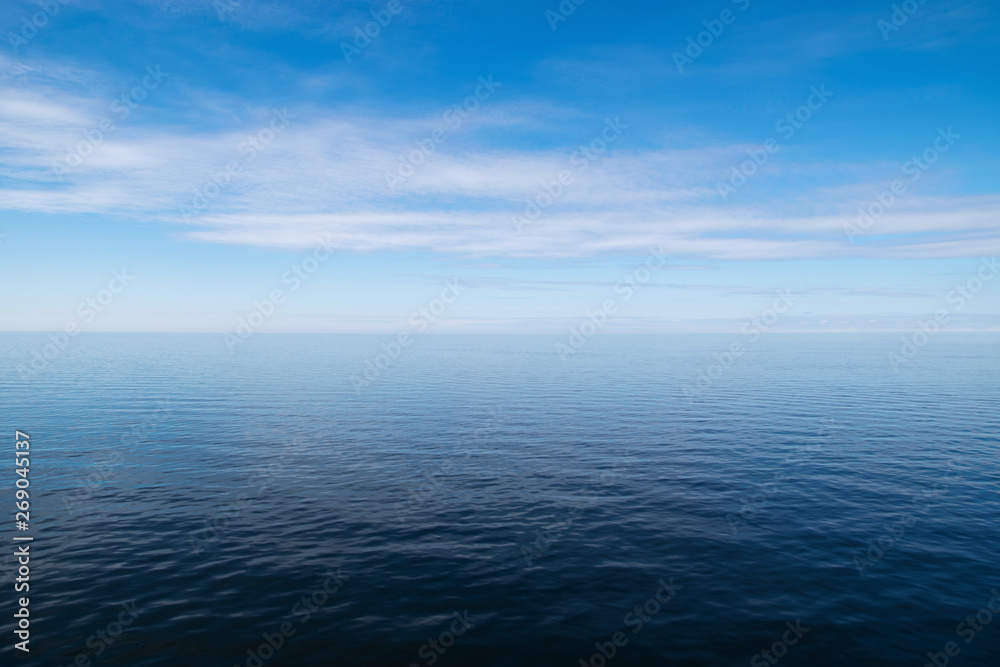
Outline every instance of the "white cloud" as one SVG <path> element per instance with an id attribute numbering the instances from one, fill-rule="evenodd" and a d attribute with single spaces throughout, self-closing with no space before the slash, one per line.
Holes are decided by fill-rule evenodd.
<path id="1" fill-rule="evenodd" d="M 51 164 L 61 159 L 109 114 L 111 98 L 68 97 L 61 86 L 24 69 L 0 80 L 0 147 L 8 158 L 0 168 L 0 209 L 50 213 L 94 213 L 181 224 L 181 205 L 192 206 L 195 193 L 235 160 L 241 170 L 189 221 L 184 236 L 201 241 L 283 247 L 307 247 L 329 234 L 345 252 L 404 248 L 476 255 L 561 257 L 635 251 L 663 243 L 674 254 L 733 259 L 857 256 L 904 257 L 973 256 L 997 252 L 1000 242 L 994 238 L 1000 205 L 999 197 L 904 197 L 871 227 L 860 246 L 849 245 L 842 226 L 855 222 L 860 201 L 843 197 L 847 191 L 872 191 L 880 184 L 838 183 L 798 193 L 795 201 L 758 199 L 753 204 L 722 203 L 713 184 L 741 156 L 741 146 L 684 149 L 611 150 L 581 171 L 570 159 L 575 149 L 511 150 L 483 140 L 483 133 L 501 123 L 536 122 L 513 108 L 472 116 L 459 128 L 449 128 L 439 116 L 374 121 L 357 117 L 329 118 L 328 113 L 305 107 L 251 160 L 241 146 L 248 136 L 268 127 L 271 109 L 246 114 L 238 131 L 197 131 L 125 118 L 88 153 L 80 166 L 58 180 Z M 386 184 L 386 173 L 395 172 L 401 157 L 438 127 L 449 136 L 394 192 Z M 511 219 L 563 171 L 571 171 L 575 181 L 519 236 Z M 851 171 L 830 165 L 831 178 L 842 179 Z M 763 175 L 745 187 L 769 191 Z M 581 138 L 581 145 L 600 135 L 602 121 L 596 122 L 593 136 Z"/>

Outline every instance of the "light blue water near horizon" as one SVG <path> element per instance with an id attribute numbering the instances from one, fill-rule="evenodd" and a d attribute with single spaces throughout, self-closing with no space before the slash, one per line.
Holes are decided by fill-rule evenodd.
<path id="1" fill-rule="evenodd" d="M 217 334 L 88 334 L 76 338 L 42 370 L 25 378 L 18 370 L 46 342 L 45 334 L 0 334 L 0 426 L 13 451 L 14 429 L 30 432 L 32 447 L 32 653 L 15 656 L 11 632 L 2 649 L 5 664 L 69 665 L 81 654 L 92 665 L 428 665 L 536 665 L 746 665 L 788 635 L 786 622 L 809 630 L 779 658 L 782 665 L 922 665 L 953 640 L 961 650 L 950 665 L 992 665 L 1000 658 L 1000 615 L 967 640 L 955 628 L 987 605 L 1000 585 L 999 334 L 940 333 L 895 373 L 887 357 L 900 348 L 900 334 L 765 335 L 698 396 L 685 393 L 739 335 L 596 336 L 563 363 L 553 349 L 559 337 L 421 336 L 362 391 L 352 385 L 389 336 L 255 335 L 232 354 Z M 122 601 L 134 599 L 138 617 L 108 645 L 93 638 L 119 617 Z M 440 653 L 429 647 L 467 611 L 473 625 Z M 633 611 L 663 590 L 660 581 L 673 582 L 677 594 L 644 618 Z M 330 583 L 341 583 L 308 617 L 298 603 Z M 296 632 L 262 659 L 260 648 L 285 622 Z M 1 561 L 5 610 L 14 610 L 10 558 Z M 628 641 L 609 659 L 597 653 L 620 630 Z M 13 504 L 13 456 L 4 493 Z"/>

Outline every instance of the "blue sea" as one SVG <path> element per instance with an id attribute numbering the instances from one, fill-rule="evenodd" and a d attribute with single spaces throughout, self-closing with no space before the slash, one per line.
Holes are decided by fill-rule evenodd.
<path id="1" fill-rule="evenodd" d="M 596 336 L 563 360 L 554 350 L 559 337 L 420 336 L 393 357 L 382 347 L 392 336 L 254 335 L 231 352 L 220 335 L 82 334 L 54 353 L 45 334 L 0 334 L 0 437 L 6 438 L 7 549 L 3 559 L 4 665 L 367 666 L 611 666 L 628 665 L 977 666 L 1000 665 L 1000 335 L 940 333 L 895 367 L 888 359 L 901 350 L 901 334 L 764 335 L 726 365 L 734 335 Z M 30 434 L 30 529 L 19 533 L 14 524 L 14 430 Z M 30 593 L 14 593 L 14 536 L 30 535 Z M 19 596 L 30 596 L 30 654 L 16 650 L 12 616 Z"/>

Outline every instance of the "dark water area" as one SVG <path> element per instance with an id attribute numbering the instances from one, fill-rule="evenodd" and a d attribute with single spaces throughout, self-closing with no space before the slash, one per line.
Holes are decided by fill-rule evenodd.
<path id="1" fill-rule="evenodd" d="M 74 339 L 40 369 L 30 365 L 46 334 L 0 334 L 0 436 L 8 443 L 2 497 L 9 508 L 1 567 L 5 665 L 373 666 L 680 665 L 925 665 L 1000 665 L 1000 353 L 1000 335 L 941 333 L 895 369 L 888 359 L 902 345 L 897 334 L 764 335 L 726 369 L 722 354 L 738 336 L 597 336 L 562 361 L 554 337 L 419 337 L 394 359 L 377 356 L 392 336 L 255 335 L 231 353 L 218 335 L 89 334 Z M 30 655 L 15 651 L 14 469 L 15 429 L 31 435 Z"/>

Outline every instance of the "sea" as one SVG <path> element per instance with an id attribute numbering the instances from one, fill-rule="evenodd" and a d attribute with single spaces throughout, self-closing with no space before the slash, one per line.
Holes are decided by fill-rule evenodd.
<path id="1" fill-rule="evenodd" d="M 392 336 L 255 334 L 235 346 L 214 334 L 84 334 L 67 339 L 42 333 L 0 333 L 0 435 L 7 453 L 0 471 L 5 507 L 0 567 L 4 665 L 51 666 L 513 666 L 744 665 L 976 667 L 1000 665 L 1000 334 L 941 332 L 932 337 L 895 333 L 616 336 L 599 334 L 560 354 L 562 336 L 416 336 L 404 349 Z M 15 520 L 17 480 L 26 478 L 30 516 Z M 15 472 L 18 440 L 30 442 L 30 472 Z M 28 620 L 28 652 L 16 648 L 21 620 Z M 27 545 L 31 559 L 23 566 L 15 552 Z"/>

